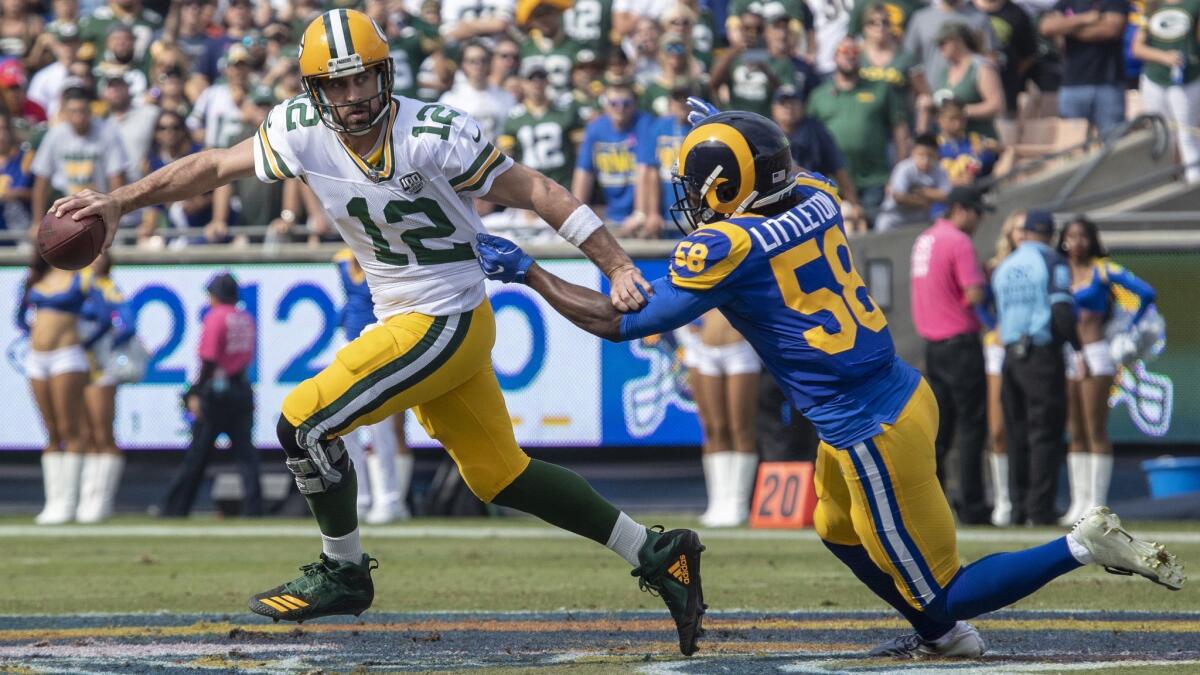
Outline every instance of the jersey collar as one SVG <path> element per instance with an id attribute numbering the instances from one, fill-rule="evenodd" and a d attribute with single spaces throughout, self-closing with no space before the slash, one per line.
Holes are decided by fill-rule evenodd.
<path id="1" fill-rule="evenodd" d="M 384 133 L 386 135 L 384 144 L 382 161 L 379 166 L 372 166 L 345 144 L 340 134 L 336 134 L 340 146 L 365 176 L 374 183 L 384 182 L 390 180 L 394 176 L 395 162 L 393 146 L 394 128 L 399 106 L 394 98 L 389 101 L 390 109 Z"/>

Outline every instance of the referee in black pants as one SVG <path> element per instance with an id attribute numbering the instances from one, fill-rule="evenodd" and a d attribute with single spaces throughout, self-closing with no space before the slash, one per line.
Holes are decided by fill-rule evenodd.
<path id="1" fill-rule="evenodd" d="M 1055 226 L 1050 212 L 1030 210 L 1019 236 L 1021 244 L 994 272 L 992 280 L 998 314 L 998 331 L 1006 350 L 1002 381 L 1001 399 L 1009 441 L 1010 483 L 1015 521 L 1044 526 L 1057 521 L 1055 507 L 1059 467 L 1065 455 L 1066 391 L 1063 343 L 1069 343 L 1079 350 L 1069 266 L 1049 244 Z"/>

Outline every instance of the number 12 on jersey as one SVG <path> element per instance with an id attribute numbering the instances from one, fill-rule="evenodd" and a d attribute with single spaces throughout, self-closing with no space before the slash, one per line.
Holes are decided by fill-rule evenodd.
<path id="1" fill-rule="evenodd" d="M 417 265 L 422 266 L 474 260 L 474 252 L 469 243 L 452 243 L 449 248 L 429 248 L 425 241 L 452 236 L 456 229 L 436 200 L 422 197 L 412 201 L 392 200 L 387 202 L 383 211 L 384 221 L 390 225 L 398 225 L 403 222 L 406 216 L 422 215 L 430 224 L 404 230 L 400 237 L 401 241 L 409 247 Z M 390 243 L 371 214 L 366 199 L 362 197 L 353 197 L 346 205 L 347 214 L 359 220 L 371 240 L 378 261 L 398 266 L 408 266 L 411 261 L 408 254 L 392 250 Z"/>

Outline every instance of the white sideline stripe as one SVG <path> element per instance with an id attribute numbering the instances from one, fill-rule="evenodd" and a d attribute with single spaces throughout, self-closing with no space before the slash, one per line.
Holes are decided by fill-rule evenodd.
<path id="1" fill-rule="evenodd" d="M 0 538 L 133 537 L 169 539 L 218 537 L 233 538 L 312 538 L 320 536 L 316 526 L 290 525 L 286 526 L 182 525 L 78 525 L 42 526 L 30 525 L 0 525 Z M 575 534 L 549 527 L 527 526 L 438 526 L 403 525 L 399 526 L 365 526 L 360 528 L 365 536 L 381 539 L 403 539 L 436 538 L 468 540 L 498 538 L 533 540 L 568 539 L 579 538 Z M 818 542 L 819 538 L 813 530 L 794 530 L 704 529 L 696 529 L 703 539 L 714 541 L 779 541 Z M 958 542 L 1018 545 L 1039 544 L 1064 535 L 1065 531 L 1023 530 L 966 530 L 958 533 Z M 1200 544 L 1200 532 L 1190 531 L 1156 530 L 1148 532 L 1134 532 L 1135 536 L 1163 543 Z"/>

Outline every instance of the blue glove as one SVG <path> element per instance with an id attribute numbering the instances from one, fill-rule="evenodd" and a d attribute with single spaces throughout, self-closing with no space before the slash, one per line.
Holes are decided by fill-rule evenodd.
<path id="1" fill-rule="evenodd" d="M 720 110 L 710 103 L 698 97 L 693 97 L 687 98 L 687 103 L 692 112 L 688 113 L 687 120 L 692 126 L 696 126 L 703 122 L 708 117 L 718 114 Z"/>
<path id="2" fill-rule="evenodd" d="M 476 251 L 481 268 L 488 279 L 509 283 L 524 283 L 527 270 L 534 263 L 533 259 L 514 243 L 501 237 L 483 233 L 478 233 Z"/>

